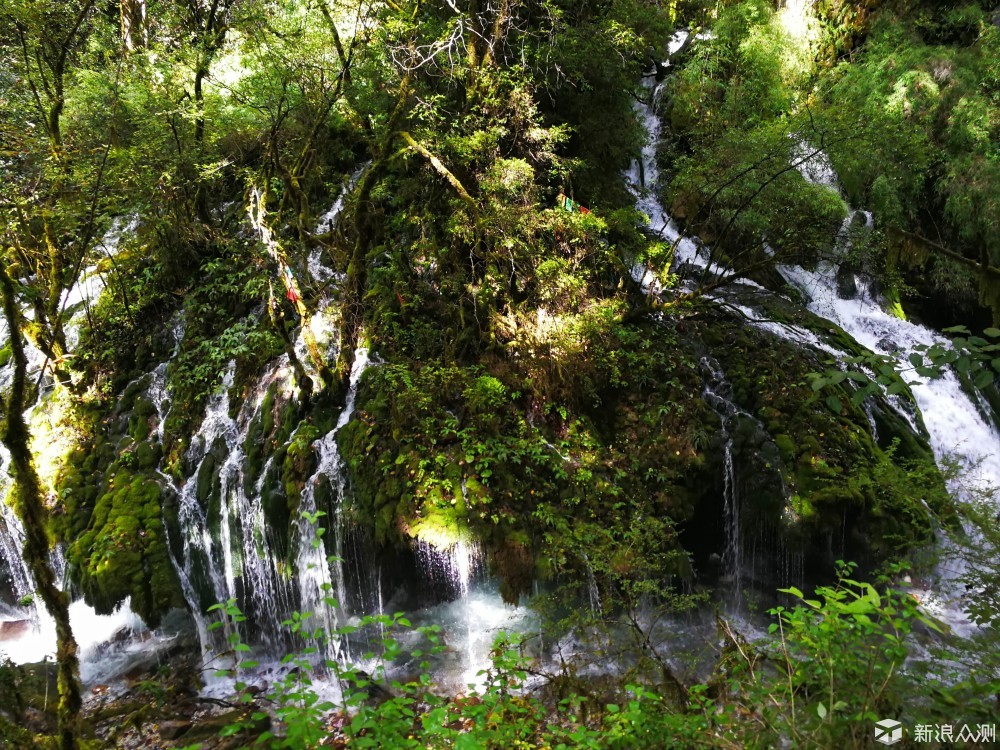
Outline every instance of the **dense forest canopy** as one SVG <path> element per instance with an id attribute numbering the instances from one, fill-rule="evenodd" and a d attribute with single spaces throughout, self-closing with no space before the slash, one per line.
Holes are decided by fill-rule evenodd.
<path id="1" fill-rule="evenodd" d="M 85 706 L 71 607 L 79 598 L 99 616 L 127 608 L 153 629 L 181 610 L 196 624 L 197 642 L 137 726 L 191 715 L 210 658 L 228 658 L 240 697 L 202 739 L 206 747 L 316 747 L 323 736 L 356 747 L 663 747 L 867 746 L 877 718 L 978 725 L 996 716 L 999 548 L 994 512 L 1000 325 L 1000 8 L 991 0 L 444 0 L 1 0 L 0 5 L 0 433 L 2 468 L 3 607 L 55 621 L 58 705 L 28 727 L 23 717 L 47 676 L 0 665 L 0 735 L 14 747 L 115 747 L 107 722 L 135 705 Z M 579 637 L 593 659 L 626 642 L 612 672 L 588 680 L 585 666 L 498 645 L 478 695 L 464 703 L 432 679 L 418 649 L 381 638 L 409 625 L 383 608 L 383 598 L 408 611 L 468 598 L 474 578 L 510 606 L 530 604 L 550 638 Z M 711 667 L 681 667 L 665 624 L 720 611 Z M 922 579 L 977 593 L 961 604 L 961 634 L 912 591 Z M 276 658 L 303 648 L 294 670 L 267 688 L 245 691 L 250 648 Z M 338 731 L 310 686 L 313 675 L 342 687 Z M 773 630 L 755 638 L 732 623 L 772 607 Z M 186 726 L 167 746 L 191 744 L 197 732 Z M 527 668 L 545 687 L 527 691 Z"/>

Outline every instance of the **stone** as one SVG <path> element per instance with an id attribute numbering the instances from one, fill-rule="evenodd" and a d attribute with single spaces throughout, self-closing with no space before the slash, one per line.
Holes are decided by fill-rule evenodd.
<path id="1" fill-rule="evenodd" d="M 838 268 L 836 280 L 837 280 L 837 291 L 839 298 L 847 300 L 852 300 L 856 298 L 858 293 L 858 288 L 856 276 L 853 269 L 845 265 L 843 265 Z"/>
<path id="2" fill-rule="evenodd" d="M 7 641 L 16 640 L 29 631 L 32 621 L 25 619 L 19 620 L 10 620 L 0 622 L 0 641 Z"/>
<path id="3" fill-rule="evenodd" d="M 193 722 L 186 720 L 169 720 L 159 723 L 159 733 L 162 740 L 175 740 L 190 731 Z"/>

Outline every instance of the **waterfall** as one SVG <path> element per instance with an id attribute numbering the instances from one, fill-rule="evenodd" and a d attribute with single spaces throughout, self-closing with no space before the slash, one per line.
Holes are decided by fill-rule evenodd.
<path id="1" fill-rule="evenodd" d="M 660 174 L 656 159 L 656 153 L 661 137 L 661 125 L 657 107 L 663 84 L 657 85 L 646 79 L 643 84 L 646 91 L 646 101 L 637 100 L 633 107 L 648 134 L 639 159 L 635 160 L 626 173 L 626 184 L 636 199 L 636 208 L 647 216 L 647 225 L 650 230 L 671 245 L 673 249 L 673 267 L 691 266 L 720 279 L 733 274 L 732 270 L 710 261 L 708 248 L 703 245 L 699 239 L 686 236 L 661 202 L 658 193 L 664 186 L 660 185 Z M 632 275 L 646 294 L 658 294 L 663 291 L 662 286 L 652 270 L 637 262 L 632 268 Z M 688 33 L 682 30 L 677 32 L 670 44 L 671 54 L 680 48 Z M 732 283 L 743 286 L 761 288 L 758 284 L 748 279 L 737 279 Z"/>
<path id="2" fill-rule="evenodd" d="M 970 396 L 950 367 L 940 378 L 930 379 L 918 375 L 907 366 L 909 355 L 933 344 L 949 345 L 945 337 L 925 327 L 897 317 L 887 312 L 882 300 L 872 293 L 860 294 L 853 300 L 844 298 L 838 286 L 836 263 L 822 262 L 812 271 L 790 266 L 778 266 L 782 276 L 806 295 L 808 309 L 838 325 L 869 349 L 895 358 L 921 412 L 935 458 L 942 467 L 955 463 L 961 468 L 961 475 L 950 480 L 949 489 L 960 501 L 975 501 L 982 491 L 992 495 L 1000 486 L 1000 435 L 978 390 Z M 937 591 L 924 590 L 919 594 L 929 608 L 934 609 L 954 628 L 966 632 L 971 631 L 962 600 L 967 594 L 952 580 L 964 570 L 964 562 L 956 556 L 953 570 L 939 564 L 938 574 L 942 581 Z M 824 153 L 813 158 L 822 166 L 803 172 L 804 177 L 839 192 L 836 175 Z M 871 212 L 859 212 L 864 219 L 865 226 L 871 228 L 874 222 Z M 845 238 L 850 216 L 841 235 Z M 950 553 L 946 541 L 945 552 Z"/>
<path id="3" fill-rule="evenodd" d="M 258 477 L 248 477 L 245 445 L 251 424 L 259 415 L 271 384 L 288 385 L 287 357 L 281 357 L 268 367 L 256 382 L 235 419 L 230 414 L 230 392 L 235 376 L 235 362 L 230 362 L 219 389 L 209 400 L 203 421 L 190 446 L 187 457 L 194 470 L 178 490 L 178 521 L 182 532 L 183 554 L 174 561 L 185 597 L 196 621 L 204 653 L 223 645 L 207 635 L 212 618 L 204 614 L 204 602 L 196 584 L 200 581 L 210 585 L 210 595 L 216 603 L 234 599 L 252 621 L 265 645 L 273 651 L 280 651 L 286 643 L 284 621 L 296 604 L 290 580 L 279 567 L 279 560 L 273 549 L 263 506 L 263 484 L 275 457 L 269 457 Z M 208 486 L 203 474 L 212 468 L 208 460 L 218 461 L 216 454 L 222 448 L 226 455 L 218 472 L 218 518 L 211 517 L 203 506 L 207 499 L 199 496 L 199 485 Z M 217 539 L 212 530 L 217 521 Z"/>
<path id="4" fill-rule="evenodd" d="M 587 579 L 587 586 L 591 613 L 600 616 L 603 612 L 599 588 L 588 555 L 583 555 Z"/>
<path id="5" fill-rule="evenodd" d="M 720 419 L 720 428 L 725 441 L 723 456 L 723 522 L 724 542 L 722 558 L 723 568 L 723 579 L 729 583 L 733 592 L 739 597 L 743 585 L 744 549 L 743 530 L 741 520 L 741 500 L 737 475 L 734 462 L 734 439 L 731 431 L 740 420 L 751 420 L 759 431 L 764 427 L 751 415 L 739 407 L 733 400 L 731 389 L 718 363 L 713 358 L 705 356 L 700 362 L 705 375 L 703 398 Z"/>
<path id="6" fill-rule="evenodd" d="M 960 500 L 972 499 L 969 483 L 979 488 L 1000 488 L 1000 434 L 984 415 L 977 396 L 969 398 L 955 373 L 950 370 L 938 379 L 925 379 L 908 370 L 903 373 L 920 410 L 936 460 L 943 466 L 954 460 L 966 471 L 962 481 L 953 480 L 949 488 Z M 807 297 L 807 309 L 842 328 L 864 347 L 896 357 L 904 369 L 908 356 L 919 348 L 948 341 L 926 327 L 889 315 L 874 294 L 861 294 L 852 300 L 840 298 L 837 282 L 837 265 L 823 260 L 814 270 L 778 265 L 780 274 Z M 655 146 L 660 136 L 660 122 L 655 110 L 655 95 L 648 102 L 635 105 L 649 135 L 639 163 L 635 164 L 627 176 L 637 197 L 637 207 L 650 217 L 649 228 L 676 246 L 674 265 L 690 264 L 705 270 L 708 261 L 700 243 L 683 235 L 656 196 L 658 173 L 655 162 Z M 837 191 L 837 176 L 825 154 L 821 152 L 796 166 L 806 179 Z M 809 332 L 796 327 L 754 320 L 753 312 L 735 302 L 748 316 L 750 322 L 782 338 L 832 351 Z M 962 629 L 967 626 L 959 593 L 937 606 L 955 627 Z M 645 269 L 637 268 L 633 274 L 647 292 L 658 292 L 655 281 Z M 915 420 L 898 397 L 888 397 L 889 402 L 915 427 Z M 816 150 L 800 139 L 790 151 L 800 159 Z M 871 213 L 860 212 L 867 227 L 872 225 Z M 720 276 L 728 271 L 712 267 L 707 270 Z M 942 577 L 954 576 L 956 572 L 943 570 Z M 800 564 L 793 559 L 788 562 L 790 570 Z M 847 223 L 840 244 L 843 249 Z M 833 352 L 842 359 L 843 352 Z"/>
<path id="7" fill-rule="evenodd" d="M 367 349 L 361 348 L 356 351 L 344 407 L 334 428 L 313 444 L 319 456 L 317 467 L 303 488 L 297 524 L 298 546 L 297 572 L 301 601 L 301 611 L 311 613 L 318 618 L 327 635 L 337 627 L 336 609 L 327 601 L 335 592 L 337 607 L 346 614 L 348 607 L 348 597 L 344 565 L 344 506 L 346 494 L 346 477 L 345 468 L 336 439 L 337 434 L 350 420 L 354 412 L 359 381 L 370 361 Z M 333 565 L 334 575 L 331 581 L 329 557 L 315 520 L 318 509 L 315 493 L 321 478 L 328 479 L 335 492 L 332 525 L 334 534 Z M 336 658 L 338 647 L 332 639 L 326 639 L 324 647 L 328 658 Z"/>
<path id="8" fill-rule="evenodd" d="M 331 207 L 319 217 L 315 231 L 317 235 L 335 231 L 337 220 L 344 207 L 347 197 L 370 165 L 370 161 L 363 165 L 352 174 L 337 196 Z M 307 262 L 307 267 L 312 278 L 318 282 L 326 282 L 337 277 L 337 274 L 326 266 L 323 262 L 321 247 L 317 247 L 310 252 Z"/>
<path id="9" fill-rule="evenodd" d="M 8 451 L 0 444 L 0 560 L 9 582 L 9 591 L 18 606 L 0 618 L 6 621 L 31 626 L 18 632 L 14 649 L 1 648 L 12 661 L 21 664 L 41 661 L 54 657 L 56 649 L 56 633 L 55 624 L 45 607 L 35 596 L 35 584 L 29 569 L 23 560 L 24 529 L 19 518 L 7 502 L 10 485 Z M 99 615 L 81 599 L 70 603 L 70 621 L 80 650 L 82 679 L 86 684 L 106 674 L 106 653 L 101 653 L 101 648 L 109 638 L 124 629 L 134 632 L 142 626 L 141 620 L 133 614 L 127 600 L 111 615 Z M 99 263 L 83 268 L 73 286 L 63 291 L 59 306 L 68 316 L 64 329 L 69 349 L 76 347 L 84 319 L 107 285 Z M 96 245 L 109 260 L 117 254 L 121 240 L 135 230 L 139 219 L 134 216 L 125 221 L 117 217 Z M 66 586 L 66 561 L 63 549 L 58 545 L 50 551 L 50 563 L 60 586 Z M 47 363 L 47 358 L 29 342 L 25 342 L 29 376 L 35 377 Z M 42 377 L 39 401 L 25 411 L 25 418 L 31 424 L 32 414 L 49 394 L 48 377 Z M 0 390 L 7 388 L 11 381 L 14 364 L 10 362 L 0 370 Z M 0 342 L 6 340 L 10 333 L 4 320 L 0 319 Z M 33 318 L 31 309 L 22 310 L 27 319 Z M 157 644 L 150 642 L 150 653 L 154 652 Z M 23 601 L 31 601 L 27 606 L 19 604 Z"/>
<path id="10" fill-rule="evenodd" d="M 173 349 L 167 360 L 159 364 L 149 375 L 149 381 L 146 391 L 147 397 L 155 409 L 158 419 L 155 433 L 159 443 L 163 442 L 165 423 L 172 407 L 172 402 L 166 386 L 168 365 L 179 355 L 186 328 L 185 317 L 182 310 L 173 317 L 170 326 L 170 331 L 173 342 Z"/>
<path id="11" fill-rule="evenodd" d="M 61 300 L 61 309 L 72 314 L 65 327 L 65 335 L 68 348 L 72 351 L 79 342 L 80 328 L 92 305 L 96 303 L 107 284 L 104 273 L 98 263 L 82 269 L 76 282 L 71 288 L 64 291 Z M 96 248 L 100 249 L 105 257 L 112 260 L 117 255 L 122 238 L 132 234 L 139 224 L 138 216 L 133 215 L 125 222 L 119 217 L 114 218 L 109 229 L 96 244 Z"/>
<path id="12" fill-rule="evenodd" d="M 481 550 L 477 544 L 471 541 L 463 539 L 456 542 L 446 550 L 442 550 L 429 543 L 421 541 L 416 541 L 416 550 L 421 569 L 425 579 L 442 587 L 447 591 L 449 596 L 459 599 L 468 598 L 471 586 L 476 576 L 483 572 L 483 562 Z"/>
<path id="13" fill-rule="evenodd" d="M 217 438 L 228 435 L 227 444 L 234 442 L 235 425 L 229 417 L 229 391 L 235 375 L 235 362 L 230 362 L 219 391 L 210 397 L 203 422 L 188 451 L 188 459 L 197 458 L 196 469 L 178 492 L 178 522 L 182 535 L 183 552 L 180 560 L 173 559 L 190 612 L 195 620 L 203 655 L 208 655 L 213 649 L 213 641 L 209 632 L 211 619 L 204 614 L 204 608 L 196 587 L 196 580 L 208 581 L 215 602 L 224 602 L 229 598 L 227 581 L 213 552 L 214 546 L 207 516 L 197 496 L 198 479 L 213 444 Z M 161 472 L 161 478 L 172 484 L 172 480 Z M 169 529 L 169 524 L 164 524 L 164 529 Z M 168 537 L 168 548 L 172 548 Z"/>
<path id="14" fill-rule="evenodd" d="M 10 455 L 4 446 L 0 443 L 0 558 L 10 582 L 10 589 L 16 603 L 32 595 L 35 589 L 31 573 L 23 559 L 22 554 L 24 539 L 24 530 L 20 520 L 12 508 L 7 504 L 6 499 L 10 485 L 8 472 L 10 465 Z M 39 612 L 35 611 L 32 618 L 37 621 Z M 35 609 L 34 602 L 31 609 Z"/>
<path id="15" fill-rule="evenodd" d="M 722 558 L 727 577 L 731 580 L 733 589 L 738 595 L 742 590 L 742 534 L 740 522 L 740 506 L 733 459 L 733 445 L 732 440 L 728 439 L 725 446 L 724 455 L 724 506 L 725 546 Z"/>
<path id="16" fill-rule="evenodd" d="M 940 465 L 957 462 L 963 475 L 950 481 L 949 489 L 960 501 L 974 500 L 977 489 L 989 490 L 1000 487 L 1000 436 L 996 427 L 985 419 L 976 399 L 964 391 L 956 374 L 949 369 L 942 377 L 935 379 L 922 378 L 911 371 L 903 371 L 903 377 L 908 383 L 922 415 L 934 455 Z M 836 266 L 823 262 L 813 271 L 787 266 L 778 268 L 784 277 L 808 296 L 808 309 L 838 325 L 869 349 L 896 357 L 904 368 L 908 355 L 919 347 L 948 343 L 945 338 L 925 327 L 892 316 L 872 299 L 843 300 L 837 295 Z M 944 598 L 930 606 L 939 607 L 951 625 L 961 630 L 967 628 L 961 600 L 966 594 L 960 591 L 925 592 L 920 595 L 925 599 Z M 945 581 L 962 572 L 962 562 L 956 559 L 957 569 L 940 568 L 939 574 Z M 945 582 L 945 590 L 953 587 Z"/>
<path id="17" fill-rule="evenodd" d="M 490 666 L 490 654 L 494 638 L 502 629 L 511 632 L 523 628 L 529 617 L 526 607 L 511 607 L 504 604 L 493 590 L 483 584 L 485 567 L 482 550 L 477 543 L 467 539 L 460 539 L 444 550 L 422 541 L 415 542 L 415 550 L 424 579 L 436 585 L 452 600 L 432 608 L 422 613 L 429 621 L 442 627 L 449 645 L 462 658 L 458 675 L 450 668 L 440 678 L 457 680 L 448 687 L 453 690 L 465 690 L 470 684 L 481 690 L 484 683 L 482 673 Z"/>

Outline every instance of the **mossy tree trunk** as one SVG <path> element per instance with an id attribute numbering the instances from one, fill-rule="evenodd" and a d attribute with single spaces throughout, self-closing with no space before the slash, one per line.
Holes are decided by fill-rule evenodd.
<path id="1" fill-rule="evenodd" d="M 79 676 L 78 648 L 69 619 L 69 596 L 59 588 L 49 555 L 50 549 L 42 487 L 31 453 L 29 429 L 22 415 L 28 405 L 27 362 L 14 283 L 4 266 L 0 266 L 0 289 L 2 293 L 4 313 L 10 333 L 13 365 L 13 378 L 8 396 L 2 403 L 3 428 L 0 437 L 10 453 L 13 472 L 15 507 L 25 529 L 23 556 L 34 578 L 38 593 L 56 624 L 58 683 L 58 747 L 62 750 L 75 750 L 78 746 L 79 713 L 82 703 Z"/>
<path id="2" fill-rule="evenodd" d="M 367 272 L 368 254 L 372 246 L 375 232 L 370 204 L 372 191 L 381 179 L 389 162 L 395 155 L 391 150 L 398 136 L 398 126 L 404 118 L 409 106 L 411 95 L 411 72 L 408 71 L 401 79 L 397 101 L 380 139 L 373 139 L 372 150 L 374 158 L 371 165 L 362 176 L 358 186 L 354 217 L 354 242 L 347 269 L 342 301 L 342 311 L 340 325 L 340 349 L 334 373 L 334 392 L 338 395 L 345 392 L 355 357 L 354 352 L 360 338 L 364 313 L 363 300 L 367 285 Z M 413 54 L 412 42 L 409 50 Z"/>

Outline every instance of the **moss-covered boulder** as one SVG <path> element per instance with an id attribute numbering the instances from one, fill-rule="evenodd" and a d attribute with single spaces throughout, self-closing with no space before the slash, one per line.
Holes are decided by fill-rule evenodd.
<path id="1" fill-rule="evenodd" d="M 916 432 L 884 397 L 874 395 L 856 406 L 851 399 L 857 385 L 849 378 L 819 394 L 811 386 L 810 373 L 824 372 L 838 363 L 827 351 L 754 327 L 741 318 L 719 312 L 707 316 L 698 333 L 718 360 L 732 386 L 736 403 L 758 423 L 765 438 L 763 448 L 737 439 L 737 464 L 745 477 L 759 477 L 769 472 L 780 481 L 746 486 L 740 520 L 749 531 L 762 522 L 778 524 L 782 534 L 799 540 L 799 546 L 816 570 L 828 570 L 836 558 L 876 561 L 928 542 L 935 523 L 928 508 L 944 514 L 951 503 L 924 433 Z M 824 340 L 849 354 L 863 351 L 846 333 L 804 311 L 788 322 L 814 331 Z"/>
<path id="2" fill-rule="evenodd" d="M 155 480 L 120 469 L 109 481 L 105 491 L 97 500 L 87 528 L 68 548 L 68 559 L 78 572 L 79 583 L 89 604 L 99 613 L 111 613 L 125 598 L 130 597 L 132 609 L 152 627 L 157 625 L 162 614 L 171 607 L 184 605 L 167 548 L 162 518 L 160 486 Z"/>
<path id="3" fill-rule="evenodd" d="M 587 376 L 586 388 L 574 400 L 570 390 L 540 382 L 557 363 L 533 362 L 520 369 L 498 360 L 488 365 L 457 366 L 398 360 L 370 370 L 361 388 L 357 416 L 338 436 L 355 488 L 352 516 L 358 524 L 368 521 L 379 544 L 406 544 L 413 538 L 444 549 L 469 535 L 480 541 L 509 601 L 530 590 L 534 580 L 560 571 L 583 570 L 592 548 L 588 529 L 606 535 L 605 546 L 624 544 L 634 525 L 653 515 L 669 524 L 689 518 L 697 503 L 713 416 L 701 398 L 702 383 L 696 362 L 677 346 L 676 330 L 651 323 L 633 325 L 618 322 L 607 327 L 586 373 L 572 372 L 565 377 Z M 666 532 L 661 539 L 664 549 L 678 550 L 677 536 Z M 680 570 L 675 566 L 658 572 L 666 579 Z M 563 402 L 550 399 L 556 393 L 569 395 Z"/>

